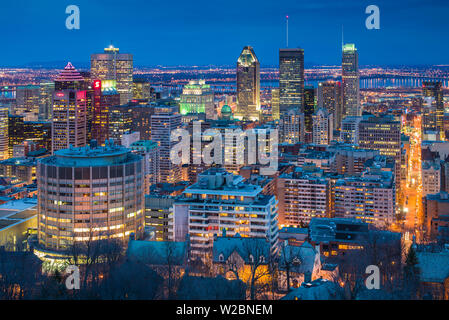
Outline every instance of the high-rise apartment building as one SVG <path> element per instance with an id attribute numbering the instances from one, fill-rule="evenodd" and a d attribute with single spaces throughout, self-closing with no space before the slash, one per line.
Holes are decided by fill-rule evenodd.
<path id="1" fill-rule="evenodd" d="M 157 106 L 146 104 L 139 104 L 135 105 L 134 104 L 130 105 L 132 110 L 133 130 L 140 132 L 140 140 L 151 140 L 151 117 L 154 113 Z"/>
<path id="2" fill-rule="evenodd" d="M 306 132 L 311 133 L 312 133 L 313 121 L 312 117 L 315 111 L 315 90 L 313 86 L 305 86 L 304 89 L 304 110 L 305 128 Z"/>
<path id="3" fill-rule="evenodd" d="M 301 167 L 297 167 L 294 172 L 281 174 L 277 180 L 276 196 L 279 201 L 279 224 L 285 226 L 293 226 L 298 227 L 304 224 L 308 224 L 313 217 L 329 217 L 330 213 L 330 185 L 328 180 L 324 177 L 321 172 L 314 167 L 310 170 Z"/>
<path id="4" fill-rule="evenodd" d="M 326 81 L 319 83 L 317 91 L 317 104 L 318 108 L 325 108 L 328 112 L 333 114 L 333 125 L 334 129 L 339 129 L 341 125 L 342 115 L 343 115 L 342 100 L 342 94 L 341 83 L 338 81 Z"/>
<path id="5" fill-rule="evenodd" d="M 271 109 L 272 119 L 275 120 L 279 120 L 280 118 L 280 100 L 279 102 L 280 97 L 279 94 L 280 96 L 279 88 L 273 88 L 271 91 Z"/>
<path id="6" fill-rule="evenodd" d="M 91 147 L 72 148 L 56 151 L 54 155 L 39 160 L 37 172 L 38 190 L 38 235 L 39 247 L 36 254 L 46 255 L 52 252 L 70 254 L 70 248 L 76 241 L 80 243 L 115 238 L 126 241 L 133 232 L 137 238 L 142 236 L 144 231 L 144 197 L 143 188 L 144 166 L 142 156 L 132 153 L 126 148 L 107 143 L 104 147 Z M 46 250 L 40 253 L 40 249 Z"/>
<path id="7" fill-rule="evenodd" d="M 314 144 L 325 145 L 329 145 L 333 139 L 333 114 L 328 112 L 326 108 L 319 108 L 312 117 L 313 119 L 312 141 Z"/>
<path id="8" fill-rule="evenodd" d="M 423 81 L 422 92 L 423 97 L 429 97 L 434 98 L 435 108 L 435 122 L 436 130 L 440 138 L 444 140 L 445 136 L 443 122 L 444 110 L 443 93 L 442 82 Z"/>
<path id="9" fill-rule="evenodd" d="M 213 245 L 214 235 L 220 236 L 224 234 L 231 237 L 237 234 L 243 237 L 263 237 L 269 241 L 272 253 L 277 252 L 278 238 L 278 212 L 277 201 L 274 195 L 263 195 L 262 187 L 245 182 L 243 177 L 229 173 L 221 168 L 211 168 L 198 175 L 198 182 L 190 186 L 183 192 L 182 197 L 175 201 L 172 225 L 172 239 L 176 241 L 184 238 L 188 233 L 190 237 L 191 251 L 192 255 L 205 255 L 210 254 Z"/>
<path id="10" fill-rule="evenodd" d="M 115 80 L 117 92 L 120 94 L 120 104 L 127 104 L 133 97 L 133 55 L 129 54 L 119 53 L 119 48 L 115 48 L 112 45 L 104 49 L 104 53 L 96 54 L 91 54 L 91 78 L 101 80 Z"/>
<path id="11" fill-rule="evenodd" d="M 18 86 L 16 89 L 16 105 L 13 114 L 20 115 L 24 116 L 25 121 L 37 121 L 39 116 L 40 94 L 40 86 L 36 85 L 27 85 L 25 86 Z"/>
<path id="12" fill-rule="evenodd" d="M 357 175 L 362 173 L 365 169 L 365 165 L 366 161 L 374 158 L 380 154 L 378 150 L 362 149 L 354 145 L 332 145 L 327 150 L 335 154 L 333 161 L 331 165 L 331 171 L 340 174 L 353 175 Z"/>
<path id="13" fill-rule="evenodd" d="M 243 48 L 237 62 L 237 109 L 234 117 L 241 120 L 249 120 L 256 121 L 260 119 L 260 64 L 252 47 L 247 46 Z"/>
<path id="14" fill-rule="evenodd" d="M 52 102 L 53 94 L 55 90 L 55 83 L 53 82 L 41 82 L 39 86 L 40 86 L 39 110 L 38 120 L 45 121 L 51 120 L 52 106 Z"/>
<path id="15" fill-rule="evenodd" d="M 133 152 L 138 153 L 144 158 L 145 170 L 145 194 L 150 194 L 150 186 L 159 183 L 160 179 L 160 148 L 158 144 L 150 140 L 140 140 L 135 142 L 131 143 L 130 148 Z"/>
<path id="16" fill-rule="evenodd" d="M 430 194 L 435 194 L 441 192 L 441 166 L 439 160 L 433 161 L 427 160 L 429 161 L 422 161 L 422 165 L 421 169 L 422 173 L 422 192 L 423 196 Z"/>
<path id="17" fill-rule="evenodd" d="M 9 114 L 8 117 L 8 157 L 12 157 L 13 155 L 13 148 L 15 145 L 19 145 L 21 143 L 25 140 L 24 133 L 24 117 L 19 115 L 15 115 Z"/>
<path id="18" fill-rule="evenodd" d="M 402 144 L 401 137 L 401 122 L 396 120 L 390 116 L 385 116 L 379 117 L 369 116 L 360 121 L 358 132 L 358 144 L 360 148 L 376 150 L 380 151 L 380 155 L 392 157 L 395 161 L 395 177 L 397 184 L 398 191 L 400 187 L 401 171 L 401 148 Z"/>
<path id="19" fill-rule="evenodd" d="M 134 79 L 133 80 L 133 94 L 132 96 L 133 100 L 140 100 L 147 101 L 147 102 L 151 100 L 151 86 L 149 81 L 145 79 L 140 78 L 136 78 Z"/>
<path id="20" fill-rule="evenodd" d="M 8 116 L 9 108 L 4 106 L 0 106 L 0 160 L 4 160 L 9 158 L 9 145 L 8 130 L 9 120 Z"/>
<path id="21" fill-rule="evenodd" d="M 370 116 L 363 119 L 359 124 L 358 143 L 361 148 L 379 150 L 381 155 L 396 157 L 400 156 L 401 146 L 401 123 L 392 117 L 388 116 L 378 117 Z"/>
<path id="22" fill-rule="evenodd" d="M 394 222 L 395 216 L 395 201 L 396 193 L 393 174 L 392 172 L 378 170 L 378 172 L 366 172 L 359 177 L 351 177 L 339 179 L 334 186 L 335 206 L 335 217 L 360 219 L 373 224 L 379 227 L 385 227 Z"/>
<path id="23" fill-rule="evenodd" d="M 108 122 L 108 135 L 109 139 L 113 139 L 115 143 L 121 144 L 122 139 L 123 135 L 131 133 L 133 128 L 132 125 L 132 109 L 128 104 L 123 105 L 117 105 L 109 107 Z"/>
<path id="24" fill-rule="evenodd" d="M 354 44 L 344 44 L 342 52 L 342 75 L 343 97 L 343 107 L 345 116 L 361 116 L 362 112 L 360 102 L 360 78 L 358 64 L 358 53 L 356 48 Z"/>
<path id="25" fill-rule="evenodd" d="M 449 193 L 442 191 L 435 194 L 428 194 L 423 197 L 424 225 L 428 236 L 433 240 L 437 239 L 447 243 L 447 241 L 449 238 L 449 218 L 448 214 L 449 210 Z"/>
<path id="26" fill-rule="evenodd" d="M 173 145 L 174 145 L 178 142 L 171 142 L 171 132 L 181 127 L 181 114 L 173 110 L 173 108 L 168 106 L 160 106 L 155 108 L 154 113 L 151 117 L 151 140 L 159 144 L 160 150 L 160 176 L 161 182 L 174 183 L 181 181 L 181 165 L 172 163 L 170 156 L 170 151 Z"/>
<path id="27" fill-rule="evenodd" d="M 422 102 L 421 109 L 422 118 L 421 125 L 421 129 L 423 134 L 435 134 L 439 133 L 439 129 L 437 126 L 437 105 L 436 101 L 434 97 L 424 97 Z"/>
<path id="28" fill-rule="evenodd" d="M 299 111 L 300 110 L 295 109 L 291 109 L 281 114 L 280 127 L 281 142 L 290 144 L 294 144 L 300 142 L 305 142 L 305 127 L 304 114 Z"/>
<path id="29" fill-rule="evenodd" d="M 279 49 L 279 98 L 280 112 L 282 113 L 292 108 L 296 109 L 300 112 L 304 112 L 303 108 L 304 104 L 304 50 L 299 48 L 294 48 L 290 49 Z"/>
<path id="30" fill-rule="evenodd" d="M 358 144 L 359 130 L 359 124 L 362 119 L 362 117 L 354 116 L 346 116 L 342 121 L 341 123 L 340 140 L 345 143 L 352 144 Z"/>

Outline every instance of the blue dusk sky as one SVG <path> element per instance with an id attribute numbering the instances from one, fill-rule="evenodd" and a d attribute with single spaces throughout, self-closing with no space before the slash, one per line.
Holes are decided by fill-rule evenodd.
<path id="1" fill-rule="evenodd" d="M 286 44 L 285 15 L 289 15 L 289 47 L 302 47 L 305 51 L 306 64 L 337 65 L 341 59 L 341 29 L 344 25 L 344 41 L 355 43 L 359 53 L 360 65 L 412 65 L 449 64 L 449 0 L 369 0 L 340 1 L 324 0 L 191 0 L 111 0 L 107 1 L 85 0 L 13 0 L 5 1 L 1 0 L 0 7 L 1 45 L 0 66 L 18 66 L 34 62 L 71 61 L 89 65 L 90 53 L 99 53 L 112 42 L 122 53 L 133 53 L 135 66 L 174 65 L 234 65 L 243 46 L 252 45 L 262 65 L 278 65 L 278 49 Z M 364 10 L 370 3 L 380 7 L 380 30 L 369 30 L 364 26 L 367 15 Z M 69 30 L 65 27 L 66 7 L 73 4 L 80 8 L 80 30 Z"/>

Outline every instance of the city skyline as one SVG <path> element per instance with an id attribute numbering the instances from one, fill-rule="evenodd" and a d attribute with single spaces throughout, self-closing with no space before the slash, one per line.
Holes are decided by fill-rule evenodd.
<path id="1" fill-rule="evenodd" d="M 5 26 L 3 41 L 8 44 L 9 49 L 0 53 L 0 65 L 17 66 L 37 62 L 59 61 L 62 56 L 73 62 L 88 61 L 90 53 L 98 51 L 112 43 L 123 51 L 132 53 L 137 66 L 166 65 L 232 65 L 242 46 L 251 45 L 258 54 L 261 65 L 276 65 L 278 60 L 278 49 L 286 46 L 285 16 L 289 15 L 289 48 L 301 47 L 305 49 L 305 65 L 315 64 L 330 65 L 338 64 L 341 57 L 342 27 L 344 27 L 344 43 L 355 43 L 361 54 L 360 65 L 427 64 L 448 64 L 444 54 L 449 48 L 448 36 L 444 32 L 444 17 L 449 11 L 449 5 L 443 1 L 432 1 L 432 6 L 416 1 L 397 1 L 393 3 L 379 0 L 376 4 L 380 9 L 380 30 L 368 30 L 365 26 L 367 1 L 338 3 L 322 0 L 311 4 L 302 2 L 284 1 L 280 4 L 271 2 L 257 4 L 254 0 L 243 4 L 232 1 L 221 5 L 218 17 L 214 13 L 215 8 L 204 1 L 170 7 L 166 4 L 129 2 L 125 5 L 117 1 L 109 2 L 105 9 L 98 1 L 81 1 L 77 4 L 80 9 L 80 30 L 67 30 L 64 25 L 68 14 L 64 13 L 67 4 L 50 5 L 46 2 L 38 4 L 28 1 L 0 4 L 0 15 Z M 10 20 L 19 10 L 22 17 L 20 25 Z M 119 24 L 112 22 L 123 17 L 131 17 L 129 23 Z M 50 42 L 42 38 L 42 32 L 51 32 Z M 37 48 L 30 59 L 28 52 L 31 48 Z M 68 44 L 60 47 L 60 40 Z M 232 14 L 232 21 L 226 18 Z M 184 54 L 179 55 L 180 48 Z M 237 6 L 242 10 L 234 10 Z"/>
<path id="2" fill-rule="evenodd" d="M 302 309 L 296 300 L 449 300 L 449 64 L 426 67 L 407 66 L 407 62 L 432 63 L 445 60 L 449 42 L 442 33 L 449 5 L 440 0 L 430 0 L 431 6 L 419 0 L 387 2 L 317 0 L 313 2 L 287 0 L 258 2 L 216 1 L 175 2 L 97 0 L 72 3 L 19 1 L 0 5 L 0 20 L 7 12 L 2 36 L 8 50 L 0 50 L 0 300 L 218 300 L 221 308 L 176 306 L 176 315 L 277 314 L 271 302 L 292 299 L 290 315 Z M 34 67 L 1 67 L 25 59 L 50 62 L 34 63 Z M 240 300 L 231 313 L 223 309 L 222 300 Z M 401 63 L 395 67 L 379 67 L 384 63 Z M 38 15 L 40 25 L 30 29 Z M 251 305 L 247 300 L 267 301 Z M 163 306 L 168 315 L 174 310 Z"/>

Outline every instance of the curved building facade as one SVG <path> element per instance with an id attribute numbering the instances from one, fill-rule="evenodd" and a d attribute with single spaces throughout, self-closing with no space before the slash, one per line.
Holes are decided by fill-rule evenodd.
<path id="1" fill-rule="evenodd" d="M 114 238 L 127 239 L 130 233 L 134 233 L 138 237 L 144 233 L 144 166 L 143 159 L 140 155 L 132 153 L 126 148 L 107 143 L 104 147 L 89 147 L 71 148 L 57 151 L 53 156 L 44 158 L 39 161 L 37 173 L 38 185 L 38 235 L 39 247 L 46 250 L 55 251 L 65 251 L 76 242 L 86 242 Z"/>

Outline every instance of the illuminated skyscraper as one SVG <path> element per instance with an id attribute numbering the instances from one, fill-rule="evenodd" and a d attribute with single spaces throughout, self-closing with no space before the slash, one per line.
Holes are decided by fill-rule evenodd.
<path id="1" fill-rule="evenodd" d="M 25 116 L 25 121 L 37 121 L 39 116 L 40 94 L 40 87 L 36 85 L 28 85 L 24 86 L 18 86 L 16 89 L 16 105 L 12 114 Z"/>
<path id="2" fill-rule="evenodd" d="M 442 87 L 442 82 L 434 82 L 425 81 L 423 84 L 423 90 L 422 94 L 425 99 L 429 97 L 434 98 L 435 120 L 435 129 L 443 140 L 445 136 L 444 131 L 443 121 L 444 111 L 443 94 Z"/>
<path id="3" fill-rule="evenodd" d="M 86 145 L 86 91 L 68 90 L 55 92 L 53 100 L 52 140 L 52 148 L 53 152 L 63 149 L 69 148 L 69 146 L 80 147 Z"/>
<path id="4" fill-rule="evenodd" d="M 333 138 L 333 114 L 328 112 L 326 108 L 319 108 L 313 116 L 313 140 L 312 140 L 314 144 L 325 145 L 329 145 Z"/>
<path id="5" fill-rule="evenodd" d="M 51 120 L 52 104 L 52 100 L 53 94 L 55 90 L 55 83 L 53 82 L 41 82 L 40 85 L 39 111 L 39 113 L 38 120 L 42 120 L 44 121 Z"/>
<path id="6" fill-rule="evenodd" d="M 109 135 L 111 127 L 109 123 L 110 112 L 112 107 L 120 105 L 120 97 L 115 88 L 115 80 L 109 81 L 110 85 L 108 85 L 108 81 L 94 80 L 93 83 L 93 96 L 92 101 L 93 105 L 92 114 L 92 128 L 91 137 L 97 141 L 98 145 L 102 145 L 110 138 Z M 126 123 L 126 119 L 122 119 L 122 123 Z M 116 136 L 111 138 L 117 139 L 119 137 Z M 116 140 L 118 143 L 120 140 Z"/>
<path id="7" fill-rule="evenodd" d="M 305 125 L 305 129 L 308 133 L 312 132 L 312 128 L 313 122 L 312 117 L 315 111 L 315 90 L 313 86 L 306 86 L 304 89 L 304 111 Z"/>
<path id="8" fill-rule="evenodd" d="M 52 152 L 59 150 L 69 148 L 70 146 L 77 147 L 85 146 L 87 139 L 87 99 L 87 91 L 78 89 L 84 81 L 84 79 L 69 62 L 63 71 L 59 75 L 55 81 L 55 88 L 58 88 L 53 95 L 52 139 Z"/>
<path id="9" fill-rule="evenodd" d="M 57 151 L 54 155 L 39 160 L 37 171 L 38 191 L 38 238 L 39 244 L 35 252 L 38 256 L 51 255 L 56 252 L 60 254 L 70 254 L 69 249 L 76 241 L 80 244 L 90 241 L 95 241 L 114 238 L 126 241 L 133 232 L 137 238 L 143 235 L 144 227 L 144 168 L 143 158 L 125 148 L 107 143 L 105 147 L 93 147 L 73 148 Z M 41 252 L 41 248 L 48 251 Z"/>
<path id="10" fill-rule="evenodd" d="M 341 125 L 342 115 L 342 104 L 341 83 L 337 81 L 328 81 L 324 82 L 320 82 L 318 86 L 317 101 L 318 108 L 325 108 L 328 112 L 333 114 L 333 125 L 334 129 L 338 129 Z"/>
<path id="11" fill-rule="evenodd" d="M 8 134 L 8 111 L 9 113 L 8 107 L 0 106 L 0 159 L 3 160 L 8 159 L 9 157 L 8 147 L 9 143 Z"/>
<path id="12" fill-rule="evenodd" d="M 64 69 L 60 72 L 56 79 L 55 78 L 54 87 L 55 91 L 70 90 L 87 90 L 87 82 L 85 78 L 80 74 L 70 62 L 68 62 Z"/>
<path id="13" fill-rule="evenodd" d="M 131 133 L 132 129 L 132 110 L 131 105 L 127 104 L 125 105 L 117 105 L 109 107 L 108 118 L 108 135 L 109 139 L 113 139 L 115 143 L 120 144 L 122 139 L 123 135 Z"/>
<path id="14" fill-rule="evenodd" d="M 360 84 L 359 82 L 358 53 L 356 48 L 354 44 L 346 44 L 343 46 L 342 59 L 342 73 L 343 95 L 343 100 L 344 114 L 347 116 L 361 116 L 362 112 L 360 102 L 359 88 Z"/>
<path id="15" fill-rule="evenodd" d="M 206 119 L 217 119 L 217 113 L 214 104 L 214 94 L 213 90 L 209 85 L 205 83 L 205 80 L 191 80 L 188 84 L 184 86 L 183 91 L 180 97 L 180 112 L 182 115 L 193 114 L 198 114 L 203 113 L 206 115 Z"/>
<path id="16" fill-rule="evenodd" d="M 173 145 L 174 145 L 178 142 L 171 142 L 171 135 L 172 131 L 181 127 L 181 114 L 174 112 L 172 108 L 167 106 L 161 106 L 156 108 L 151 117 L 151 140 L 158 143 L 160 147 L 160 176 L 161 182 L 174 183 L 181 181 L 181 165 L 173 164 L 170 158 L 170 151 Z"/>
<path id="17" fill-rule="evenodd" d="M 8 119 L 8 151 L 9 157 L 13 157 L 13 149 L 14 145 L 17 145 L 21 143 L 25 140 L 24 135 L 24 117 L 19 115 L 13 115 L 9 114 Z"/>
<path id="18" fill-rule="evenodd" d="M 271 90 L 271 111 L 273 120 L 279 120 L 280 118 L 280 113 L 279 90 L 278 88 L 275 88 Z"/>
<path id="19" fill-rule="evenodd" d="M 142 100 L 149 101 L 151 98 L 151 87 L 149 81 L 145 79 L 139 78 L 135 79 L 133 79 L 133 100 Z"/>
<path id="20" fill-rule="evenodd" d="M 243 48 L 237 62 L 237 109 L 234 117 L 241 120 L 259 120 L 260 116 L 260 64 L 256 56 L 252 47 L 247 46 Z"/>
<path id="21" fill-rule="evenodd" d="M 281 118 L 280 123 L 281 138 L 281 142 L 290 144 L 294 144 L 300 142 L 305 142 L 304 118 L 304 114 L 293 108 L 285 112 L 280 115 Z"/>
<path id="22" fill-rule="evenodd" d="M 295 108 L 304 113 L 303 105 L 304 105 L 303 99 L 304 89 L 304 50 L 299 48 L 293 49 L 279 49 L 279 97 L 280 111 L 281 113 L 291 108 Z"/>
<path id="23" fill-rule="evenodd" d="M 363 119 L 359 124 L 358 135 L 358 144 L 360 148 L 376 150 L 379 150 L 380 155 L 392 157 L 395 161 L 395 174 L 396 188 L 400 189 L 401 169 L 401 121 L 395 121 L 393 117 L 388 116 L 378 117 L 371 116 Z"/>
<path id="24" fill-rule="evenodd" d="M 117 86 L 117 91 L 120 95 L 120 104 L 125 104 L 133 98 L 133 58 L 132 54 L 123 54 L 119 53 L 119 49 L 112 46 L 104 49 L 104 53 L 100 54 L 91 54 L 91 78 L 101 80 L 116 80 Z"/>
<path id="25" fill-rule="evenodd" d="M 436 106 L 437 104 L 434 97 L 424 97 L 423 100 L 421 108 L 422 120 L 422 133 L 424 134 L 428 134 L 432 133 L 436 134 L 438 130 L 437 125 L 437 113 Z"/>

